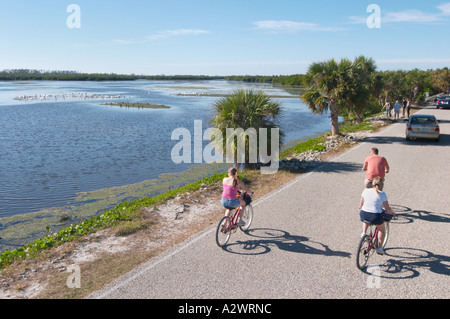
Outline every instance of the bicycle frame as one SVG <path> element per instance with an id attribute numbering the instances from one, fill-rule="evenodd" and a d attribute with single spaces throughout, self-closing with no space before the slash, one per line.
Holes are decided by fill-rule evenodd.
<path id="1" fill-rule="evenodd" d="M 375 225 L 375 230 L 372 235 L 372 230 L 368 235 L 370 238 L 370 243 L 368 247 L 368 251 L 378 248 L 378 232 L 379 232 L 377 227 Z M 370 229 L 370 224 L 369 227 Z"/>

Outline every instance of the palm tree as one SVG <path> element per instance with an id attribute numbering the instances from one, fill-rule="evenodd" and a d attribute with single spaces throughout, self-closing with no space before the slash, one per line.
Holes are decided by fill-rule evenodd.
<path id="1" fill-rule="evenodd" d="M 330 111 L 331 123 L 331 131 L 333 136 L 339 135 L 339 113 L 340 107 L 344 102 L 346 98 L 345 93 L 351 89 L 349 86 L 351 82 L 349 80 L 351 76 L 351 61 L 344 59 L 339 63 L 333 59 L 328 61 L 311 64 L 305 77 L 306 92 L 300 97 L 314 113 L 323 113 L 328 110 Z"/>
<path id="2" fill-rule="evenodd" d="M 213 106 L 214 109 L 211 124 L 221 132 L 223 137 L 222 144 L 219 148 L 225 149 L 229 148 L 233 149 L 234 161 L 236 168 L 238 164 L 238 140 L 245 137 L 245 168 L 251 167 L 251 164 L 256 164 L 255 158 L 250 162 L 250 157 L 253 151 L 259 154 L 260 147 L 259 143 L 250 143 L 250 138 L 246 138 L 245 134 L 251 131 L 256 133 L 256 141 L 260 141 L 259 137 L 260 129 L 267 129 L 267 151 L 272 141 L 271 128 L 279 128 L 276 124 L 278 117 L 281 112 L 281 104 L 272 100 L 263 91 L 245 90 L 238 90 L 230 96 L 224 97 L 215 102 Z M 227 129 L 234 129 L 237 135 L 231 136 L 227 136 Z M 283 133 L 279 131 L 279 142 L 281 145 Z"/>
<path id="3" fill-rule="evenodd" d="M 362 116 L 367 107 L 367 105 L 372 96 L 375 96 L 380 89 L 379 79 L 375 77 L 376 66 L 373 59 L 361 56 L 356 58 L 352 65 L 351 88 L 346 94 L 348 100 L 349 110 L 349 115 L 352 111 L 355 115 L 358 123 L 362 122 Z"/>

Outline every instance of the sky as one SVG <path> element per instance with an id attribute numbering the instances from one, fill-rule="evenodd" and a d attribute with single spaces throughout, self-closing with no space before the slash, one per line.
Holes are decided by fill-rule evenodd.
<path id="1" fill-rule="evenodd" d="M 450 66 L 450 0 L 411 1 L 397 0 L 326 0 L 305 1 L 299 0 L 149 0 L 88 0 L 0 0 L 0 70 L 12 69 L 66 70 L 88 73 L 105 73 L 151 75 L 278 75 L 305 74 L 311 63 L 333 59 L 354 58 L 363 55 L 374 60 L 378 70 L 436 69 Z"/>

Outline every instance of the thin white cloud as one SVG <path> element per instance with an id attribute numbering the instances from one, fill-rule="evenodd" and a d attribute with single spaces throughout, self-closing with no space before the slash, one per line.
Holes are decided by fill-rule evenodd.
<path id="1" fill-rule="evenodd" d="M 382 23 L 418 23 L 423 24 L 438 23 L 444 21 L 450 14 L 450 2 L 436 7 L 440 12 L 432 13 L 425 12 L 418 10 L 412 9 L 396 12 L 388 12 L 382 15 L 381 20 Z M 361 24 L 365 24 L 367 21 L 367 16 L 349 16 L 350 23 Z M 383 14 L 383 9 L 381 6 L 381 11 Z"/>
<path id="2" fill-rule="evenodd" d="M 252 23 L 260 30 L 263 30 L 275 32 L 289 32 L 310 31 L 337 31 L 341 29 L 322 26 L 318 24 L 306 22 L 300 22 L 284 20 L 264 20 L 262 21 L 257 21 Z"/>
<path id="3" fill-rule="evenodd" d="M 150 36 L 146 37 L 147 42 L 148 41 L 152 41 L 171 37 L 178 36 L 186 36 L 195 35 L 208 34 L 211 32 L 210 31 L 198 29 L 178 29 L 176 30 L 168 30 L 156 32 L 156 33 Z"/>
<path id="4" fill-rule="evenodd" d="M 149 36 L 144 37 L 140 39 L 131 39 L 127 40 L 121 39 L 113 39 L 110 44 L 121 45 L 136 44 L 140 44 L 178 36 L 193 36 L 212 33 L 210 31 L 198 29 L 177 29 L 175 30 L 169 30 L 159 31 Z M 104 45 L 108 43 L 100 43 Z"/>
<path id="5" fill-rule="evenodd" d="M 427 13 L 417 10 L 407 10 L 400 12 L 390 12 L 386 14 L 382 21 L 386 23 L 395 22 L 405 22 L 422 23 L 426 23 L 437 22 L 441 20 L 440 14 L 431 14 Z"/>
<path id="6" fill-rule="evenodd" d="M 441 15 L 445 16 L 449 16 L 450 14 L 450 3 L 446 3 L 444 4 L 443 4 L 437 7 L 441 12 Z"/>

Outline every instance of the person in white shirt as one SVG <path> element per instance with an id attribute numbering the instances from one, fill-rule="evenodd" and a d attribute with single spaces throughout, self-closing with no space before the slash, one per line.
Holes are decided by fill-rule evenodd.
<path id="1" fill-rule="evenodd" d="M 369 225 L 368 223 L 376 225 L 379 233 L 378 235 L 379 245 L 377 252 L 379 254 L 384 254 L 382 244 L 384 240 L 385 230 L 384 219 L 382 213 L 384 208 L 385 211 L 394 216 L 395 214 L 390 207 L 388 201 L 386 193 L 382 191 L 383 187 L 380 176 L 376 176 L 372 182 L 372 188 L 367 188 L 362 192 L 360 206 L 360 218 L 363 223 L 363 235 L 366 234 Z"/>

